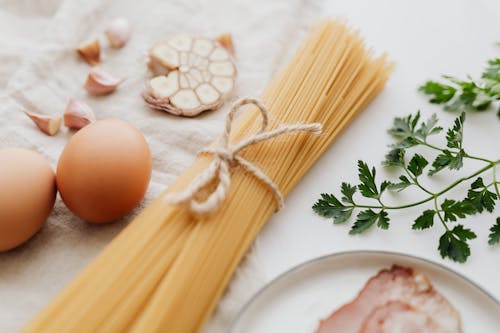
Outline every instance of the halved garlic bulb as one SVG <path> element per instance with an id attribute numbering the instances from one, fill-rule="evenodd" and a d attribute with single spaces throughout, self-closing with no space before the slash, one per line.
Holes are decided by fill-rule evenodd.
<path id="1" fill-rule="evenodd" d="M 182 116 L 195 116 L 206 110 L 218 109 L 223 103 L 224 99 L 234 90 L 237 73 L 234 61 L 230 53 L 219 43 L 212 39 L 184 34 L 174 36 L 163 42 L 156 44 L 149 53 L 149 68 L 155 77 L 149 80 L 143 97 L 147 104 L 153 108 Z"/>

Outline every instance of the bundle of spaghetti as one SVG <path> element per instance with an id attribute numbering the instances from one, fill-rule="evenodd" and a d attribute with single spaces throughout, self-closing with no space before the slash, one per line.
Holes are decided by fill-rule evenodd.
<path id="1" fill-rule="evenodd" d="M 24 328 L 24 332 L 165 332 L 187 333 L 200 331 L 216 305 L 237 266 L 263 226 L 277 208 L 273 193 L 258 179 L 241 168 L 232 168 L 230 191 L 220 208 L 211 214 L 203 216 L 193 215 L 186 206 L 176 206 L 166 203 L 161 196 L 135 218 L 61 294 Z M 323 126 L 323 133 L 318 136 L 300 133 L 279 137 L 248 147 L 239 154 L 260 168 L 286 196 L 327 148 L 366 105 L 383 87 L 393 67 L 384 56 L 375 57 L 366 49 L 362 38 L 340 21 L 324 20 L 316 24 L 289 64 L 269 85 L 260 98 L 270 111 L 270 128 L 276 128 L 281 124 L 320 122 Z M 260 115 L 249 107 L 236 120 L 230 141 L 236 142 L 257 131 L 261 123 Z M 170 186 L 165 193 L 182 191 L 212 160 L 213 156 L 201 155 Z"/>

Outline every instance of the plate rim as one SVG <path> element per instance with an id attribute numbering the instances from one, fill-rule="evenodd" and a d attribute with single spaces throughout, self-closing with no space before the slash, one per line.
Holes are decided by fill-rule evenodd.
<path id="1" fill-rule="evenodd" d="M 455 275 L 471 285 L 495 303 L 500 307 L 500 299 L 498 299 L 485 289 L 472 280 L 461 273 L 438 262 L 430 259 L 421 257 L 414 255 L 395 251 L 373 250 L 348 250 L 324 255 L 307 260 L 286 270 L 275 277 L 268 282 L 246 301 L 232 321 L 226 333 L 236 333 L 235 327 L 246 311 L 260 296 L 277 283 L 289 275 L 301 270 L 320 261 L 347 255 L 360 255 L 367 254 L 384 255 L 401 256 L 435 266 Z"/>

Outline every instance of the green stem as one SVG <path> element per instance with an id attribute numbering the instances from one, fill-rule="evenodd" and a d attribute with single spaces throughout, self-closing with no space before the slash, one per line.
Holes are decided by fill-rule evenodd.
<path id="1" fill-rule="evenodd" d="M 438 206 L 437 197 L 434 197 L 434 205 L 436 213 L 440 220 L 442 224 L 445 228 L 448 232 L 449 230 L 449 229 L 447 225 L 442 217 Z"/>
<path id="2" fill-rule="evenodd" d="M 499 182 L 497 181 L 493 181 L 490 183 L 485 185 L 485 188 L 488 188 L 493 186 L 494 188 Z"/>
<path id="3" fill-rule="evenodd" d="M 472 155 L 465 153 L 464 157 L 471 159 L 482 161 L 488 163 L 495 163 L 494 161 L 480 157 Z M 445 149 L 443 148 L 441 148 L 428 143 L 428 142 L 422 140 L 418 140 L 417 138 L 417 140 L 419 143 L 432 149 L 437 150 L 441 152 Z"/>
<path id="4" fill-rule="evenodd" d="M 435 150 L 442 151 L 445 149 L 438 147 L 431 144 L 427 143 L 427 141 L 419 140 L 417 138 L 417 141 L 421 144 L 426 146 Z"/>
<path id="5" fill-rule="evenodd" d="M 418 182 L 417 178 L 414 178 L 413 180 L 416 185 L 425 192 L 431 195 L 434 195 L 434 193 L 430 191 L 425 188 Z"/>
<path id="6" fill-rule="evenodd" d="M 406 165 L 403 165 L 403 167 L 405 171 L 409 178 L 413 180 L 414 184 L 420 188 L 421 189 L 428 194 L 432 195 L 435 193 L 433 193 L 422 186 L 418 181 L 417 177 L 413 177 L 412 175 L 409 171 Z"/>
<path id="7" fill-rule="evenodd" d="M 495 166 L 493 168 L 493 180 L 496 193 L 498 198 L 500 198 L 500 193 L 498 183 L 499 185 L 499 183 L 496 178 L 496 163 Z"/>
<path id="8" fill-rule="evenodd" d="M 465 157 L 471 159 L 482 161 L 487 163 L 491 163 L 495 164 L 495 162 L 494 161 L 479 157 L 467 154 L 466 152 L 464 156 Z"/>
<path id="9" fill-rule="evenodd" d="M 416 202 L 408 204 L 396 206 L 390 206 L 382 205 L 378 206 L 372 205 L 361 205 L 345 206 L 348 208 L 369 208 L 390 210 L 394 210 L 408 208 L 420 205 L 428 202 L 437 198 L 463 182 L 469 180 L 490 169 L 495 167 L 496 165 L 500 164 L 500 160 L 492 162 L 468 176 L 460 178 L 439 192 L 433 194 L 426 198 Z"/>

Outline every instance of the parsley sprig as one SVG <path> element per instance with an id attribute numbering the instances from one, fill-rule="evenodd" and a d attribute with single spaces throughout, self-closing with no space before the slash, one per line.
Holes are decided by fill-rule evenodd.
<path id="1" fill-rule="evenodd" d="M 498 117 L 500 118 L 500 109 L 498 101 L 500 101 L 500 58 L 489 60 L 479 80 L 475 80 L 470 77 L 466 80 L 461 80 L 452 76 L 444 75 L 442 77 L 446 83 L 435 81 L 428 81 L 419 88 L 420 91 L 430 96 L 430 103 L 443 104 L 445 110 L 455 111 L 458 110 L 470 110 L 481 111 L 496 108 Z"/>
<path id="2" fill-rule="evenodd" d="M 332 194 L 323 193 L 318 201 L 314 204 L 313 209 L 317 214 L 327 218 L 332 218 L 335 224 L 346 223 L 356 212 L 356 217 L 349 234 L 360 234 L 376 226 L 381 229 L 388 229 L 390 220 L 388 211 L 399 210 L 426 204 L 431 205 L 413 220 L 412 230 L 422 230 L 430 228 L 437 224 L 442 225 L 443 233 L 439 240 L 438 250 L 443 258 L 449 258 L 454 261 L 465 262 L 470 255 L 469 241 L 476 238 L 476 234 L 458 221 L 474 214 L 493 211 L 496 201 L 500 200 L 500 182 L 497 178 L 496 168 L 500 163 L 500 159 L 492 160 L 470 154 L 463 148 L 465 114 L 463 111 L 446 132 L 446 147 L 440 147 L 430 143 L 427 138 L 442 132 L 443 128 L 438 125 L 438 119 L 435 114 L 425 121 L 421 120 L 420 112 L 401 118 L 395 118 L 389 132 L 397 141 L 392 145 L 382 164 L 386 167 L 396 168 L 401 171 L 398 181 L 377 181 L 376 169 L 363 161 L 358 161 L 358 172 L 359 184 L 355 185 L 345 182 L 340 185 L 341 199 Z M 460 170 L 465 159 L 481 161 L 483 166 L 469 175 L 457 179 L 443 189 L 434 191 L 422 185 L 421 179 L 426 174 L 431 177 L 445 169 Z M 400 192 L 410 187 L 415 187 L 426 194 L 421 200 L 401 205 L 388 205 L 382 195 L 388 191 Z M 471 180 L 467 194 L 463 199 L 458 200 L 444 197 L 450 190 Z M 500 216 L 490 229 L 488 244 L 493 245 L 500 243 Z M 410 156 L 410 149 L 419 146 L 438 153 L 430 163 L 423 155 L 416 153 Z M 481 176 L 488 171 L 492 173 L 492 181 L 486 184 Z M 358 193 L 373 203 L 360 202 L 356 197 Z"/>

